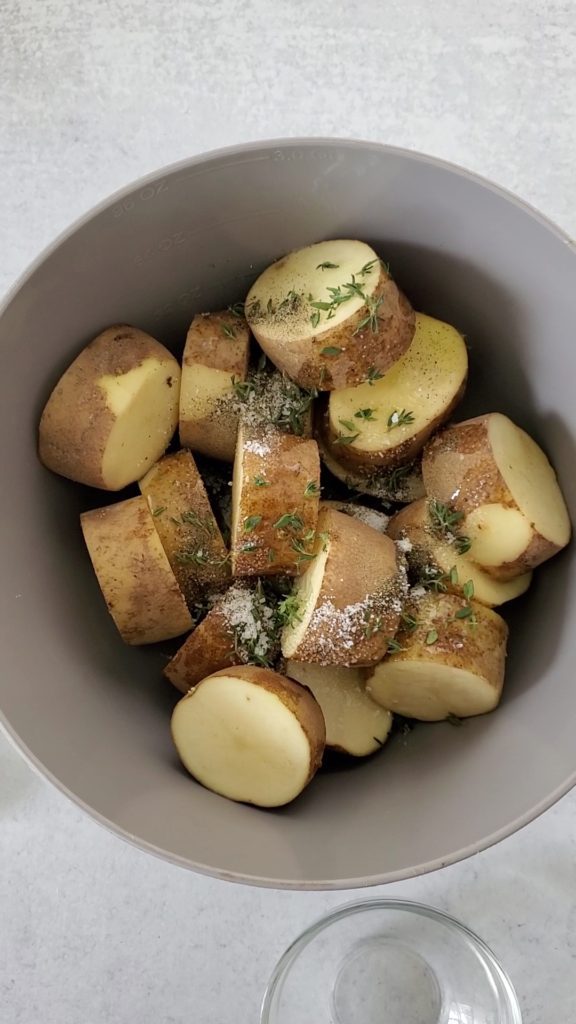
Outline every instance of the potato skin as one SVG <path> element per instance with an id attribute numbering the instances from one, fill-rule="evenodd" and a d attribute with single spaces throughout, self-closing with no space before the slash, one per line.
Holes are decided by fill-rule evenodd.
<path id="1" fill-rule="evenodd" d="M 206 588 L 217 587 L 228 579 L 230 572 L 228 553 L 213 513 L 203 482 L 192 455 L 187 449 L 165 456 L 156 463 L 139 483 L 140 489 L 147 501 L 159 536 L 175 576 L 189 606 L 201 597 Z M 204 561 L 186 561 L 186 555 L 202 550 Z"/>
<path id="2" fill-rule="evenodd" d="M 235 649 L 234 634 L 220 608 L 216 604 L 187 638 L 171 660 L 164 669 L 164 675 L 180 692 L 185 694 L 205 677 L 218 671 L 241 664 Z"/>
<path id="3" fill-rule="evenodd" d="M 166 386 L 171 392 L 175 409 L 174 430 L 176 426 L 180 370 L 178 362 L 162 344 L 143 331 L 125 324 L 117 324 L 108 328 L 95 337 L 76 357 L 55 386 L 44 408 L 39 425 L 39 456 L 42 463 L 50 470 L 77 482 L 101 489 L 110 490 L 103 476 L 103 460 L 107 441 L 116 417 L 107 404 L 105 391 L 96 383 L 103 376 L 119 376 L 132 370 L 150 358 L 162 361 L 166 368 Z"/>
<path id="4" fill-rule="evenodd" d="M 328 534 L 328 553 L 321 586 L 312 616 L 296 650 L 283 653 L 293 661 L 325 665 L 371 666 L 380 660 L 386 652 L 389 640 L 396 634 L 407 589 L 405 571 L 400 563 L 395 545 L 388 537 L 358 520 L 330 508 L 323 508 L 318 521 L 318 532 Z M 339 628 L 339 612 L 346 617 L 346 628 Z"/>
<path id="5" fill-rule="evenodd" d="M 326 733 L 324 718 L 319 705 L 310 690 L 295 681 L 272 670 L 252 665 L 242 665 L 233 668 L 223 669 L 211 674 L 208 679 L 220 676 L 226 676 L 243 679 L 268 691 L 278 697 L 282 702 L 297 718 L 308 740 L 310 749 L 310 769 L 306 785 L 312 779 L 321 765 L 325 745 Z M 204 679 L 199 685 L 203 685 Z"/>
<path id="6" fill-rule="evenodd" d="M 492 454 L 488 431 L 490 413 L 451 426 L 439 433 L 426 445 L 422 462 L 423 478 L 427 493 L 466 515 L 483 505 L 497 504 L 514 509 L 518 507 L 500 472 Z M 519 557 L 498 566 L 482 565 L 482 570 L 496 579 L 504 581 L 513 579 L 531 570 L 561 550 L 560 546 L 545 538 L 533 526 L 531 541 Z M 461 529 L 465 533 L 465 520 Z"/>
<path id="7" fill-rule="evenodd" d="M 315 530 L 318 516 L 320 485 L 320 461 L 316 442 L 273 430 L 251 432 L 242 426 L 239 432 L 234 478 L 233 501 L 239 500 L 237 521 L 233 518 L 232 543 L 232 567 L 234 576 L 273 575 L 283 572 L 294 575 L 304 570 L 293 543 L 301 543 L 307 551 L 312 549 L 312 541 L 303 539 Z M 280 529 L 274 526 L 287 513 L 297 513 L 303 525 L 297 529 L 290 527 Z M 307 498 L 305 493 L 308 483 L 313 483 L 318 490 Z M 247 530 L 252 516 L 260 520 L 254 528 Z M 238 496 L 237 492 L 241 462 L 242 468 L 242 485 Z M 263 478 L 269 486 L 257 486 L 255 480 Z"/>
<path id="8" fill-rule="evenodd" d="M 406 351 L 413 337 L 415 326 L 415 314 L 407 299 L 392 280 L 385 269 L 381 267 L 379 280 L 371 298 L 378 303 L 378 329 L 374 332 L 369 325 L 358 327 L 368 311 L 366 305 L 336 328 L 329 328 L 315 335 L 283 345 L 267 337 L 265 316 L 259 317 L 251 313 L 249 304 L 246 315 L 252 331 L 263 350 L 276 366 L 302 387 L 328 391 L 355 385 L 365 381 L 372 367 L 383 373 Z M 336 357 L 323 354 L 322 350 L 329 347 L 343 349 Z"/>
<path id="9" fill-rule="evenodd" d="M 316 418 L 316 429 L 315 434 L 322 461 L 332 475 L 352 490 L 381 499 L 386 502 L 410 503 L 423 497 L 425 493 L 419 466 L 417 462 L 406 465 L 408 471 L 394 479 L 394 470 L 366 472 L 357 468 L 353 470 L 339 462 L 339 451 L 337 457 L 327 447 L 322 428 L 322 416 Z"/>
<path id="10" fill-rule="evenodd" d="M 183 382 L 180 411 L 179 432 L 181 445 L 197 450 L 208 456 L 230 462 L 234 459 L 239 413 L 232 402 L 227 404 L 222 398 L 207 415 L 197 418 L 190 418 L 185 408 L 188 385 L 187 377 L 201 367 L 217 370 L 230 375 L 230 386 L 225 393 L 232 397 L 233 393 L 231 379 L 243 380 L 247 377 L 250 348 L 250 334 L 245 319 L 228 310 L 214 313 L 203 313 L 194 317 L 188 331 L 183 356 Z"/>
<path id="11" fill-rule="evenodd" d="M 192 628 L 192 621 L 184 599 L 162 547 L 145 499 L 140 496 L 81 514 L 81 524 L 85 541 L 109 611 L 124 641 L 131 645 L 148 644 L 178 636 Z"/>

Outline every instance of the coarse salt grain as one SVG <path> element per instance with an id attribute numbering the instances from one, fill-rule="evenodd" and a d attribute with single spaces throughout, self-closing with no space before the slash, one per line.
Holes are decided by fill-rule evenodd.
<path id="1" fill-rule="evenodd" d="M 400 552 L 407 554 L 413 550 L 413 545 L 411 541 L 407 536 L 396 541 L 396 545 Z"/>

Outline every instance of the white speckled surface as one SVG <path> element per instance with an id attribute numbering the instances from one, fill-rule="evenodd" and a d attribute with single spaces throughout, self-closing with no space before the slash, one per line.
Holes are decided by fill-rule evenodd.
<path id="1" fill-rule="evenodd" d="M 463 164 L 518 192 L 575 235 L 576 13 L 573 0 L 459 0 L 316 1 L 292 0 L 116 0 L 4 0 L 0 5 L 0 154 L 2 163 L 0 292 L 5 290 L 37 252 L 74 218 L 117 187 L 158 166 L 208 148 L 256 138 L 310 134 L 356 136 L 417 148 Z M 143 855 L 104 832 L 30 771 L 4 739 L 0 739 L 0 1017 L 7 1024 L 235 1024 L 256 1022 L 262 990 L 276 957 L 303 926 L 347 895 L 278 893 L 238 887 L 193 875 Z M 464 920 L 488 941 L 509 969 L 523 1004 L 525 1024 L 576 1021 L 576 797 L 574 793 L 520 834 L 469 861 L 424 878 L 373 891 L 428 901 Z"/>

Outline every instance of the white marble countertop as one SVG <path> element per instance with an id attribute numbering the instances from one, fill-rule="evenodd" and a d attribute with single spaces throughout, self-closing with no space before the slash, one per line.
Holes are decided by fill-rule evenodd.
<path id="1" fill-rule="evenodd" d="M 461 163 L 518 192 L 575 235 L 576 24 L 574 0 L 435 0 L 335 0 L 115 0 L 45 0 L 4 0 L 0 5 L 1 292 L 52 237 L 99 199 L 143 173 L 202 150 L 251 139 L 312 134 L 358 137 L 413 147 Z M 8 1024 L 256 1024 L 261 994 L 276 957 L 305 924 L 350 897 L 345 894 L 272 892 L 241 887 L 193 875 L 138 852 L 102 830 L 33 773 L 4 739 L 0 741 L 0 1020 Z M 522 1001 L 525 1024 L 576 1021 L 576 794 L 572 794 L 523 832 L 471 860 L 426 877 L 371 891 L 427 901 L 461 918 L 486 939 L 509 969 Z"/>

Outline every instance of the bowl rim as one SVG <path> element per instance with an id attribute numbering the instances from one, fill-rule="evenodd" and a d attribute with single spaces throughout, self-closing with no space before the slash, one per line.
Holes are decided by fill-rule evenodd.
<path id="1" fill-rule="evenodd" d="M 46 779 L 69 800 L 109 832 L 133 846 L 160 859 L 203 875 L 258 887 L 299 891 L 326 891 L 349 890 L 379 885 L 421 876 L 466 859 L 493 846 L 528 825 L 556 803 L 576 785 L 576 770 L 547 796 L 505 825 L 479 840 L 450 853 L 419 864 L 370 876 L 335 879 L 314 879 L 310 881 L 265 877 L 214 867 L 171 852 L 128 831 L 89 805 L 46 767 L 14 729 L 0 706 L 0 728 L 40 778 Z M 0 320 L 22 288 L 26 285 L 39 267 L 69 238 L 96 217 L 112 208 L 135 191 L 179 171 L 236 156 L 243 156 L 262 149 L 278 150 L 335 146 L 403 157 L 411 161 L 447 171 L 456 177 L 468 180 L 512 203 L 576 253 L 576 241 L 554 222 L 516 194 L 488 179 L 457 164 L 419 151 L 368 140 L 318 136 L 307 136 L 257 140 L 209 150 L 158 168 L 136 179 L 107 196 L 77 218 L 50 242 L 17 278 L 0 302 Z"/>
<path id="2" fill-rule="evenodd" d="M 392 898 L 375 898 L 348 902 L 326 913 L 306 927 L 290 944 L 278 960 L 271 973 L 262 1001 L 260 1014 L 260 1024 L 275 1024 L 270 1014 L 273 999 L 278 987 L 302 952 L 319 934 L 345 918 L 360 913 L 375 911 L 394 911 L 427 918 L 461 935 L 475 948 L 492 979 L 499 983 L 499 1000 L 504 999 L 506 1007 L 511 1012 L 511 1024 L 522 1024 L 521 1010 L 517 994 L 510 977 L 488 944 L 466 925 L 446 912 L 418 901 Z"/>

